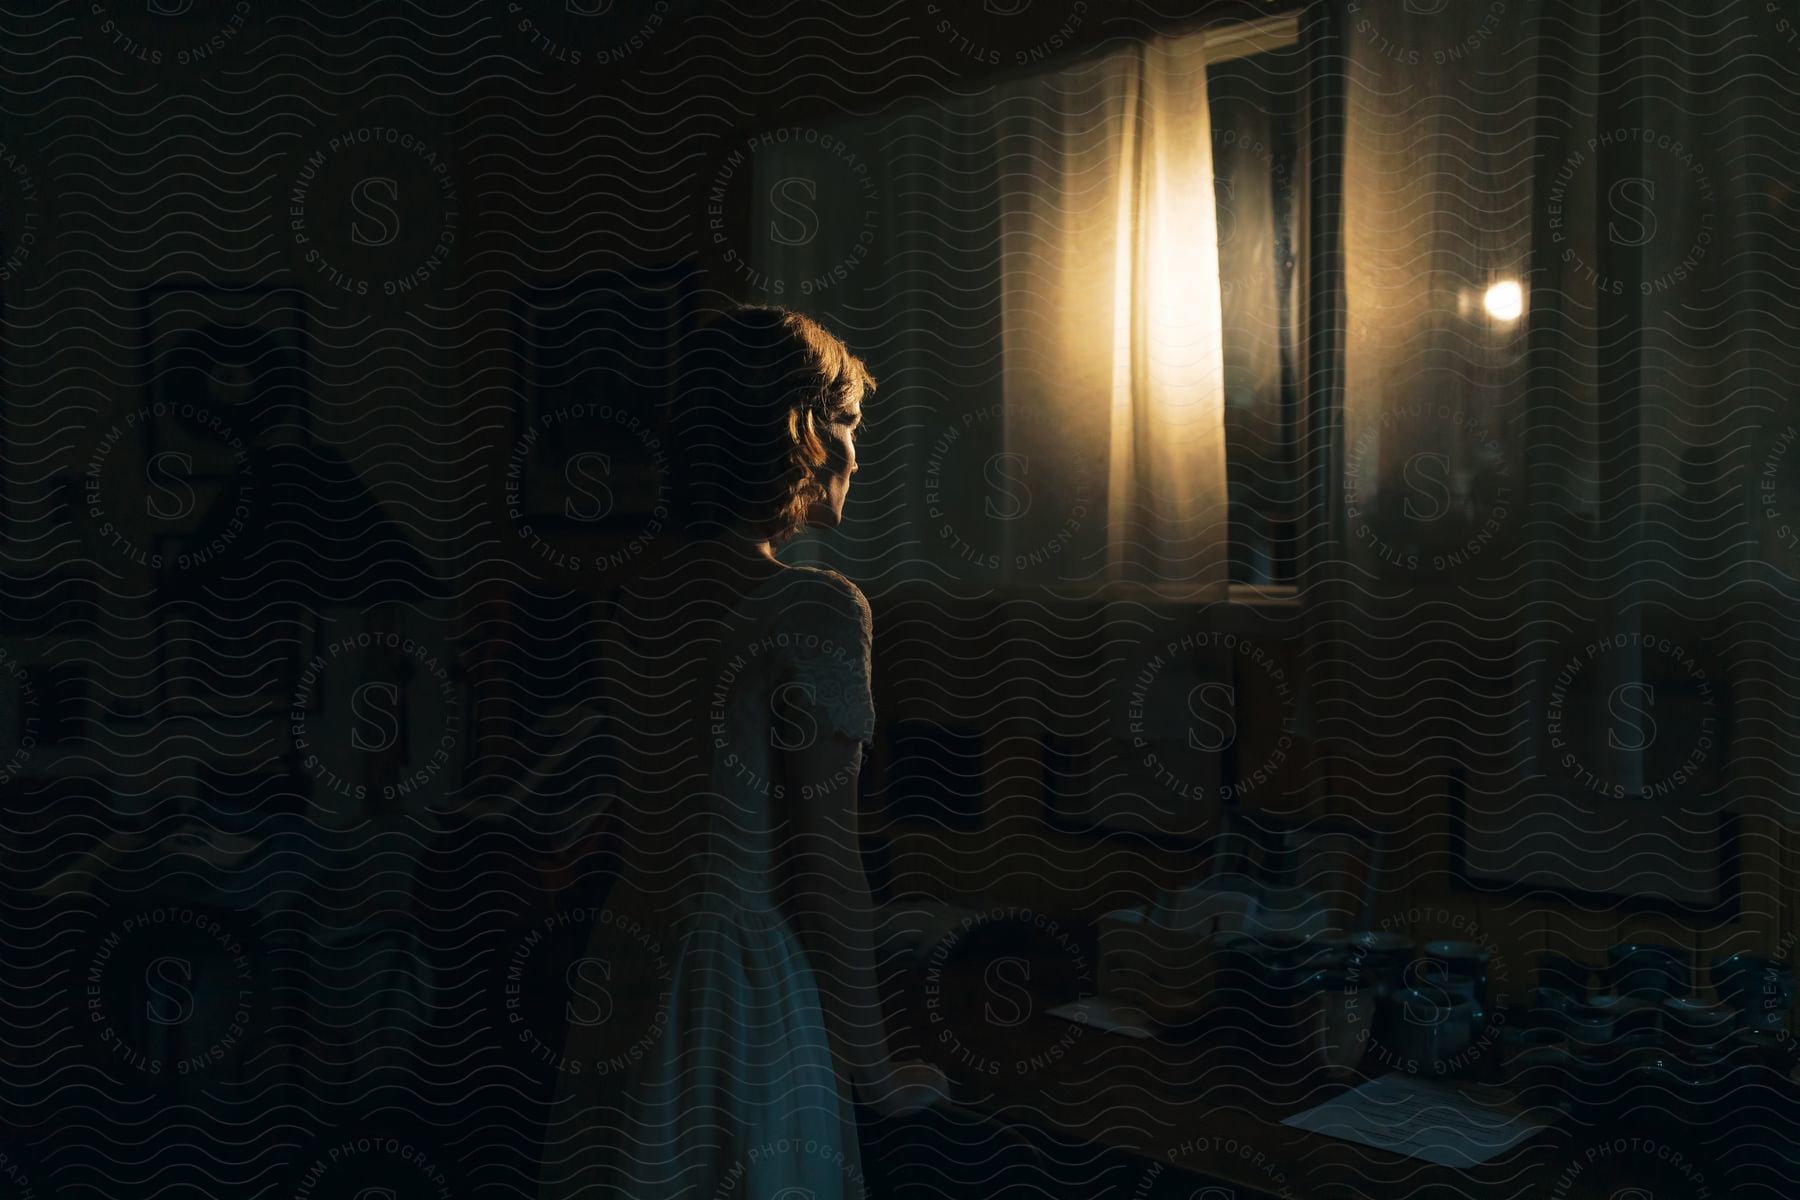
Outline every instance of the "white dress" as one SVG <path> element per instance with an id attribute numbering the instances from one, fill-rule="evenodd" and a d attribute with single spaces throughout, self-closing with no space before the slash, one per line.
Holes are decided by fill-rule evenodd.
<path id="1" fill-rule="evenodd" d="M 786 569 L 738 600 L 712 640 L 693 637 L 694 622 L 675 621 L 668 644 L 641 643 L 623 691 L 633 695 L 623 753 L 654 768 L 625 783 L 617 802 L 639 838 L 595 923 L 585 957 L 572 966 L 571 1022 L 545 1140 L 540 1195 L 549 1198 L 859 1200 L 865 1194 L 853 1111 L 834 1070 L 813 970 L 777 904 L 784 807 L 790 798 L 781 777 L 781 752 L 816 736 L 870 741 L 875 720 L 869 689 L 870 618 L 865 598 L 848 579 L 820 567 Z M 684 652 L 699 672 L 669 668 Z M 674 845 L 680 853 L 657 863 L 657 848 Z"/>

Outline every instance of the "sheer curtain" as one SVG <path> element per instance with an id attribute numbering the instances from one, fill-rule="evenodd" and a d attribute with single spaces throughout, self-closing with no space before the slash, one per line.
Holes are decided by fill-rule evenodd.
<path id="1" fill-rule="evenodd" d="M 1412 822 L 1448 795 L 1474 880 L 1724 911 L 1735 871 L 1725 820 L 1792 822 L 1796 790 L 1791 724 L 1795 573 L 1768 535 L 1793 410 L 1792 311 L 1773 301 L 1794 226 L 1791 185 L 1800 144 L 1786 113 L 1795 69 L 1771 47 L 1776 18 L 1757 0 L 1703 6 L 1528 2 L 1497 14 L 1475 4 L 1425 11 L 1397 0 L 1364 5 L 1350 40 L 1346 164 L 1347 335 L 1339 597 L 1314 609 L 1343 683 L 1318 709 L 1339 773 L 1368 779 L 1356 816 Z M 1420 859 L 1414 877 L 1428 881 L 1438 859 Z"/>
<path id="2" fill-rule="evenodd" d="M 868 579 L 886 573 L 973 586 L 1043 586 L 1088 591 L 1104 584 L 1144 583 L 1173 598 L 1222 594 L 1227 582 L 1224 392 L 1218 236 L 1206 67 L 1221 54 L 1245 53 L 1292 37 L 1292 21 L 1151 39 L 1068 67 L 829 126 L 792 130 L 755 153 L 752 222 L 757 270 L 746 296 L 791 304 L 827 322 L 869 360 L 880 383 L 846 531 L 833 539 L 833 553 Z"/>

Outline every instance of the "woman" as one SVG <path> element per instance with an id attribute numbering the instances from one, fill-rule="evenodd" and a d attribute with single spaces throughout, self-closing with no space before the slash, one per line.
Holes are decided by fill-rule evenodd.
<path id="1" fill-rule="evenodd" d="M 780 563 L 776 547 L 806 527 L 840 525 L 865 399 L 875 386 L 864 364 L 813 320 L 776 306 L 743 306 L 714 320 L 684 353 L 682 387 L 671 420 L 682 532 L 623 603 L 608 693 L 625 760 L 605 817 L 623 863 L 582 958 L 571 966 L 570 1024 L 545 1146 L 544 1197 L 861 1197 L 863 1182 L 851 1097 L 891 1115 L 933 1104 L 946 1087 L 936 1067 L 891 1059 L 872 963 L 873 906 L 859 856 L 855 783 L 874 722 L 868 679 L 870 616 L 863 594 L 838 572 Z"/>

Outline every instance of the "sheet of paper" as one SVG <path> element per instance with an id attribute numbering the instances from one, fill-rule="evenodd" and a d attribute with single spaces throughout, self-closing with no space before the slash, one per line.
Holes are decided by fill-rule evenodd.
<path id="1" fill-rule="evenodd" d="M 1145 1014 L 1139 1010 L 1116 1004 L 1106 996 L 1092 996 L 1049 1009 L 1048 1014 L 1107 1031 L 1119 1033 L 1136 1038 L 1147 1038 L 1153 1036 L 1153 1031 Z"/>
<path id="2" fill-rule="evenodd" d="M 1453 1167 L 1470 1167 L 1493 1159 L 1546 1127 L 1544 1123 L 1516 1115 L 1513 1094 L 1502 1089 L 1477 1085 L 1461 1085 L 1391 1073 L 1285 1120 L 1283 1124 Z"/>

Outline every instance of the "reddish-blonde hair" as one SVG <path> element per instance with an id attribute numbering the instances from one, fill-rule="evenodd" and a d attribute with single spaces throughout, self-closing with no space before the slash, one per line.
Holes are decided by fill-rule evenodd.
<path id="1" fill-rule="evenodd" d="M 682 355 L 682 382 L 670 418 L 676 451 L 679 506 L 686 525 L 697 530 L 741 524 L 779 544 L 803 530 L 810 506 L 826 497 L 818 472 L 827 463 L 826 428 L 875 390 L 876 384 L 865 363 L 815 320 L 781 305 L 740 305 L 715 317 L 695 333 Z"/>

